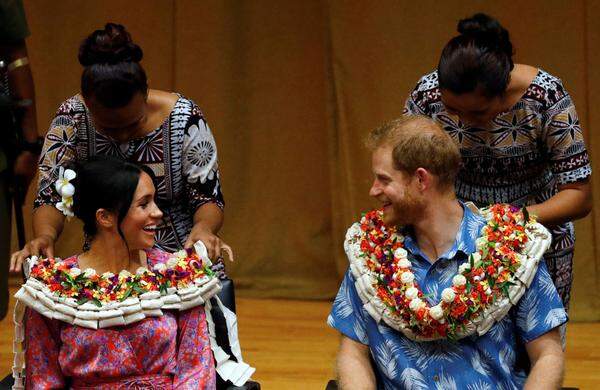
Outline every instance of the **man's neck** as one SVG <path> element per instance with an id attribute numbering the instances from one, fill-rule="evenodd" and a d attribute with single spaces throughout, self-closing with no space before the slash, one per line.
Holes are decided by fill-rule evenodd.
<path id="1" fill-rule="evenodd" d="M 454 196 L 450 197 L 446 196 L 430 200 L 423 210 L 422 218 L 413 225 L 413 229 L 416 241 L 420 249 L 428 258 L 433 263 L 453 245 L 462 221 L 464 210 Z"/>

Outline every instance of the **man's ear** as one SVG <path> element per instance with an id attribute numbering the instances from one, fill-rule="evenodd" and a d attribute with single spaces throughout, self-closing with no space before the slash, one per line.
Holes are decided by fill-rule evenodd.
<path id="1" fill-rule="evenodd" d="M 415 170 L 414 177 L 417 182 L 418 188 L 421 192 L 423 192 L 431 188 L 431 187 L 433 183 L 433 177 L 429 171 L 428 171 L 424 168 L 420 167 Z"/>
<path id="2" fill-rule="evenodd" d="M 104 228 L 109 229 L 116 225 L 116 217 L 114 213 L 102 208 L 96 211 L 96 223 L 97 223 L 99 227 L 103 227 Z"/>

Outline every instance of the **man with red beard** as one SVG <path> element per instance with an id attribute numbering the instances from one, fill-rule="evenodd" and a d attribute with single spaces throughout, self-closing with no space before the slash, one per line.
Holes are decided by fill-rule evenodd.
<path id="1" fill-rule="evenodd" d="M 523 210 L 507 205 L 494 205 L 481 211 L 457 200 L 453 186 L 460 162 L 460 152 L 450 137 L 430 118 L 412 116 L 393 121 L 373 131 L 367 143 L 372 152 L 372 170 L 375 178 L 369 194 L 381 203 L 383 210 L 370 212 L 348 230 L 345 245 L 350 264 L 327 322 L 343 334 L 337 359 L 338 386 L 343 389 L 456 388 L 559 388 L 562 380 L 564 360 L 558 328 L 567 321 L 567 316 L 541 256 L 550 244 L 550 234 Z"/>

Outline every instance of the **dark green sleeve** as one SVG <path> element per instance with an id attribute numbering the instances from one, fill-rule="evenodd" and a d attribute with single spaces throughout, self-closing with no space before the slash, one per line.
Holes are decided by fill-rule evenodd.
<path id="1" fill-rule="evenodd" d="M 26 38 L 30 33 L 28 27 L 22 0 L 0 0 L 0 42 L 4 43 L 18 41 Z"/>

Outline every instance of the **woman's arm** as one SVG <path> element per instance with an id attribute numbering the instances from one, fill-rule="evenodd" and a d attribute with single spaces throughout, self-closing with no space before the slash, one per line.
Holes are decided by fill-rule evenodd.
<path id="1" fill-rule="evenodd" d="M 548 226 L 552 226 L 582 218 L 588 215 L 592 208 L 592 195 L 591 186 L 589 178 L 579 182 L 563 185 L 559 187 L 559 192 L 544 202 L 526 207 L 531 214 L 535 215 L 540 223 Z"/>
<path id="2" fill-rule="evenodd" d="M 12 254 L 11 258 L 10 267 L 10 272 L 20 272 L 23 263 L 29 256 L 38 256 L 43 255 L 47 257 L 54 257 L 54 244 L 58 238 L 64 226 L 65 216 L 57 209 L 51 205 L 43 205 L 34 210 L 33 221 L 34 239 L 27 243 L 24 248 Z"/>
<path id="3" fill-rule="evenodd" d="M 526 344 L 526 348 L 532 367 L 524 387 L 525 390 L 542 389 L 560 389 L 563 380 L 564 366 L 564 357 L 558 328 L 554 328 L 553 330 Z"/>
<path id="4" fill-rule="evenodd" d="M 336 363 L 337 377 L 338 385 L 341 390 L 351 389 L 360 390 L 368 390 L 376 388 L 376 381 L 375 377 L 369 356 L 369 347 L 353 340 L 346 336 L 342 335 Z"/>

